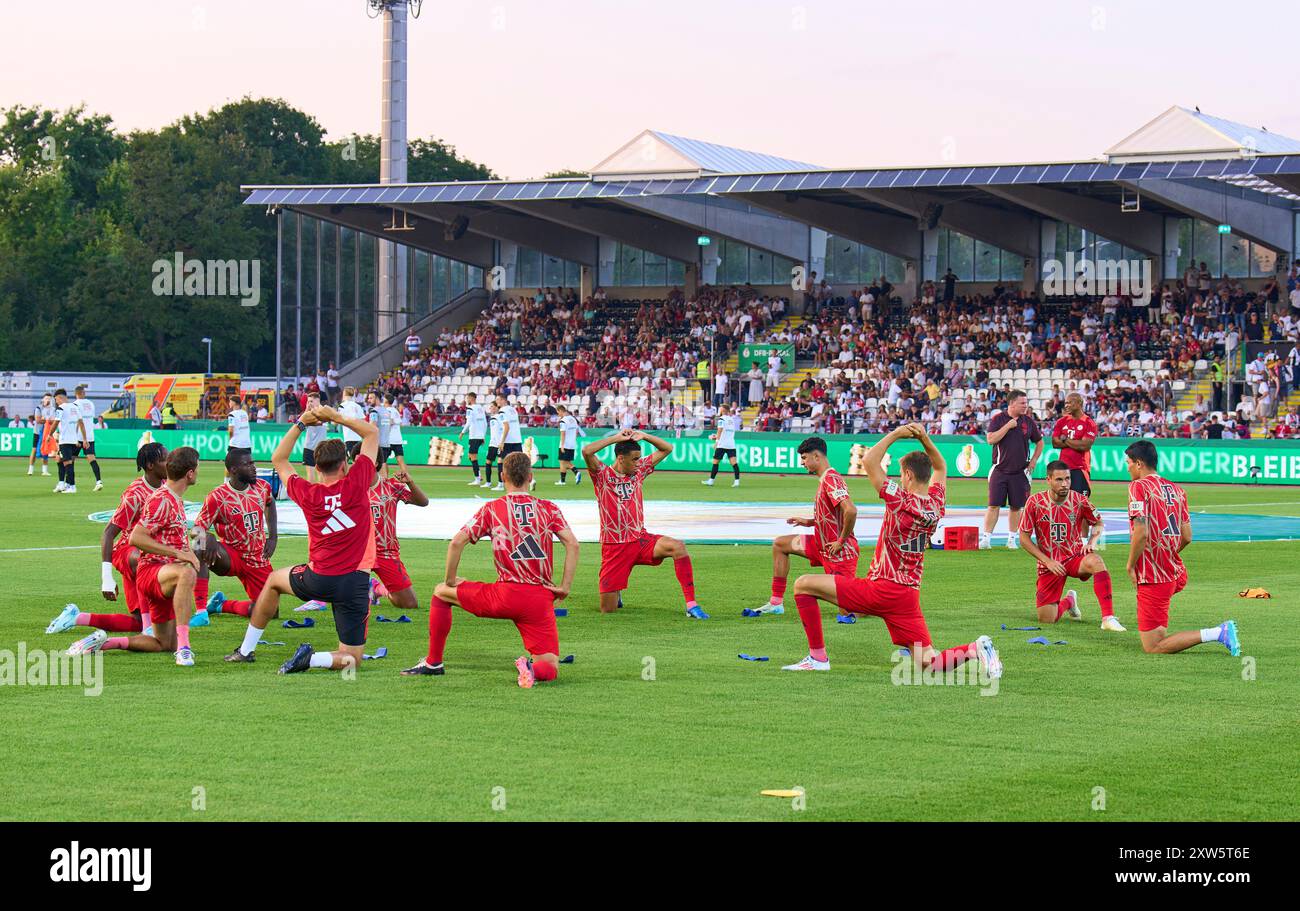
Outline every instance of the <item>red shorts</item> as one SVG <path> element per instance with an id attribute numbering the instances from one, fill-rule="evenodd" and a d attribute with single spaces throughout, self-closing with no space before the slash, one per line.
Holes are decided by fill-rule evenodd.
<path id="1" fill-rule="evenodd" d="M 804 554 L 812 567 L 822 566 L 826 574 L 856 577 L 859 554 L 856 539 L 851 539 L 845 543 L 838 558 L 830 558 L 822 552 L 820 541 L 817 535 L 803 535 Z"/>
<path id="2" fill-rule="evenodd" d="M 554 594 L 541 586 L 507 582 L 490 583 L 466 581 L 456 587 L 457 598 L 462 608 L 475 616 L 513 620 L 520 634 L 525 648 L 532 655 L 559 654 L 559 643 L 554 608 Z"/>
<path id="3" fill-rule="evenodd" d="M 1137 588 L 1137 615 L 1139 632 L 1146 632 L 1159 628 L 1167 627 L 1172 596 L 1182 591 L 1188 581 L 1185 569 L 1174 581 L 1154 583 L 1138 583 Z"/>
<path id="4" fill-rule="evenodd" d="M 599 593 L 620 592 L 626 589 L 631 570 L 636 565 L 660 565 L 664 558 L 654 558 L 655 545 L 662 535 L 645 533 L 636 541 L 616 543 L 603 543 L 599 583 Z"/>
<path id="5" fill-rule="evenodd" d="M 412 587 L 412 582 L 404 565 L 399 558 L 390 558 L 377 555 L 372 571 L 390 594 Z"/>
<path id="6" fill-rule="evenodd" d="M 894 644 L 911 649 L 929 647 L 932 641 L 919 604 L 919 593 L 917 589 L 886 580 L 861 579 L 837 575 L 835 579 L 838 607 L 853 613 L 880 617 L 886 625 Z"/>
<path id="7" fill-rule="evenodd" d="M 169 563 L 147 562 L 141 560 L 138 565 L 135 581 L 139 608 L 148 611 L 154 624 L 175 620 L 174 606 L 172 597 L 164 595 L 159 584 L 158 573 Z"/>
<path id="8" fill-rule="evenodd" d="M 269 564 L 258 566 L 250 566 L 241 555 L 229 547 L 226 548 L 230 564 L 230 576 L 238 578 L 252 602 L 256 602 L 273 569 Z"/>
<path id="9" fill-rule="evenodd" d="M 1062 564 L 1066 571 L 1066 576 L 1057 576 L 1049 572 L 1043 572 L 1038 575 L 1037 582 L 1037 598 L 1036 603 L 1039 608 L 1045 605 L 1059 603 L 1063 593 L 1065 583 L 1067 578 L 1082 579 L 1079 567 L 1087 555 L 1079 554 Z"/>
<path id="10" fill-rule="evenodd" d="M 130 566 L 129 557 L 133 548 L 129 546 L 112 551 L 112 564 L 122 576 L 122 588 L 124 599 L 128 612 L 134 613 L 139 611 L 139 598 L 136 587 L 136 577 Z"/>

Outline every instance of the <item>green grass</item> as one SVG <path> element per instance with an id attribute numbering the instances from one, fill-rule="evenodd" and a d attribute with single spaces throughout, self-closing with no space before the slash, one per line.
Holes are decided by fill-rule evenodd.
<path id="1" fill-rule="evenodd" d="M 1295 723 L 1300 687 L 1294 656 L 1298 570 L 1295 544 L 1193 544 L 1187 553 L 1192 585 L 1174 602 L 1174 626 L 1193 629 L 1235 616 L 1256 678 L 1215 644 L 1166 658 L 1144 655 L 1135 633 L 1102 634 L 1090 585 L 1080 588 L 1086 622 L 1045 630 L 1069 646 L 1045 648 L 999 626 L 1033 625 L 1034 568 L 1021 552 L 930 553 L 922 601 L 937 646 L 958 644 L 988 632 L 1002 651 L 1007 671 L 996 697 L 982 697 L 975 686 L 891 686 L 891 644 L 879 621 L 825 625 L 834 669 L 830 674 L 781 674 L 778 665 L 801 658 L 807 647 L 795 612 L 747 621 L 738 612 L 768 595 L 771 551 L 763 546 L 697 546 L 692 549 L 699 596 L 714 620 L 686 621 L 671 568 L 638 568 L 623 612 L 603 617 L 595 609 L 598 548 L 585 544 L 568 617 L 559 620 L 562 652 L 577 654 L 557 684 L 519 691 L 511 664 L 521 647 L 512 625 L 456 613 L 443 678 L 405 679 L 396 674 L 424 653 L 427 613 L 422 607 L 412 625 L 372 624 L 370 648 L 387 645 L 389 658 L 367 663 L 352 682 L 324 672 L 281 678 L 273 670 L 299 640 L 333 646 L 332 621 L 310 632 L 270 627 L 267 638 L 290 646 L 261 649 L 256 666 L 226 666 L 219 658 L 240 640 L 245 621 L 227 617 L 193 633 L 197 667 L 177 669 L 168 656 L 107 654 L 103 695 L 92 698 L 71 687 L 0 687 L 0 818 L 73 820 L 498 819 L 923 819 L 998 820 L 1293 819 L 1300 815 Z M 99 606 L 97 550 L 13 552 L 9 549 L 95 544 L 101 531 L 85 515 L 112 507 L 132 472 L 126 462 L 105 462 L 106 491 L 55 497 L 52 479 L 24 477 L 25 463 L 0 459 L 0 649 L 66 647 L 73 634 L 45 637 L 42 628 L 65 602 Z M 648 481 L 650 528 L 657 499 L 808 501 L 814 486 L 808 477 L 747 477 L 741 489 L 700 487 L 699 476 L 662 474 Z M 1190 489 L 1193 509 L 1300 515 L 1300 489 L 1205 486 Z M 412 539 L 403 552 L 423 604 L 444 561 L 444 543 Z M 426 467 L 415 472 L 434 497 L 464 497 L 466 473 Z M 1133 593 L 1116 549 L 1108 550 L 1120 618 L 1135 631 Z M 761 788 L 804 787 L 807 810 L 757 795 Z M 465 576 L 490 579 L 490 553 L 476 546 L 462 564 Z M 274 561 L 283 566 L 305 558 L 306 539 L 285 537 Z M 983 484 L 964 480 L 953 483 L 951 503 L 978 505 Z M 1102 507 L 1123 506 L 1124 485 L 1106 483 L 1095 496 Z M 554 489 L 548 472 L 538 491 L 561 498 L 590 497 L 589 487 Z M 205 462 L 193 500 L 219 482 L 219 466 Z M 1270 588 L 1272 601 L 1239 601 L 1235 593 L 1251 584 Z M 1095 786 L 1106 789 L 1105 813 L 1091 809 Z M 739 661 L 739 651 L 772 656 L 766 664 Z M 193 788 L 204 788 L 206 810 L 192 810 Z M 865 481 L 850 481 L 859 502 L 869 502 Z M 494 788 L 504 788 L 505 810 L 493 810 Z M 654 660 L 655 680 L 642 679 L 647 658 Z"/>

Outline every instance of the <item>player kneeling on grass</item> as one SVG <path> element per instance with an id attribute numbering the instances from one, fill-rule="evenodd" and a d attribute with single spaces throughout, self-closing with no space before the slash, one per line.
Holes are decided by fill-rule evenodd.
<path id="1" fill-rule="evenodd" d="M 1002 676 L 1002 662 L 989 636 L 980 636 L 976 641 L 939 652 L 934 649 L 918 599 L 926 549 L 945 511 L 946 462 L 920 424 L 911 424 L 892 431 L 870 449 L 865 458 L 866 473 L 885 504 L 885 513 L 872 565 L 865 579 L 836 575 L 802 575 L 795 581 L 795 601 L 809 644 L 809 655 L 799 662 L 782 668 L 791 671 L 826 671 L 831 669 L 824 643 L 819 601 L 826 601 L 852 613 L 882 618 L 894 643 L 907 649 L 919 670 L 948 671 L 975 657 L 989 678 Z M 899 439 L 917 439 L 925 450 L 909 452 L 900 459 L 900 481 L 890 481 L 881 463 L 888 448 Z"/>
<path id="2" fill-rule="evenodd" d="M 397 528 L 397 510 L 399 502 L 410 503 L 418 507 L 429 506 L 429 499 L 404 470 L 389 478 L 387 465 L 382 464 L 369 489 L 369 496 L 375 533 L 376 553 L 373 572 L 377 578 L 370 581 L 370 607 L 378 606 L 380 599 L 386 596 L 395 607 L 403 611 L 415 611 L 418 605 L 409 574 L 401 559 Z"/>
<path id="3" fill-rule="evenodd" d="M 176 665 L 193 666 L 194 660 L 189 639 L 189 623 L 194 610 L 194 589 L 199 560 L 190 547 L 184 510 L 184 493 L 197 482 L 198 452 L 189 446 L 171 451 L 166 460 L 167 482 L 150 495 L 130 536 L 129 544 L 140 551 L 136 574 L 137 604 L 151 617 L 152 633 L 110 638 L 102 629 L 74 644 L 68 651 L 69 655 L 85 654 L 99 649 L 149 652 L 174 651 Z"/>
<path id="4" fill-rule="evenodd" d="M 273 453 L 272 463 L 292 500 L 301 507 L 309 532 L 309 563 L 273 571 L 257 598 L 242 645 L 224 659 L 231 663 L 250 663 L 268 622 L 278 614 L 280 595 L 290 593 L 305 601 L 317 600 L 331 604 L 340 641 L 336 652 L 315 653 L 309 643 L 300 644 L 292 657 L 281 666 L 280 673 L 296 673 L 312 668 L 335 669 L 358 668 L 362 661 L 369 615 L 369 574 L 374 561 L 375 541 L 368 491 L 376 470 L 380 428 L 360 418 L 347 416 L 328 406 L 304 412 L 297 423 L 289 429 Z M 288 460 L 303 429 L 322 422 L 335 422 L 359 437 L 358 456 L 349 467 L 345 443 L 329 438 L 316 446 L 316 467 L 322 480 L 313 484 L 300 477 Z"/>
<path id="5" fill-rule="evenodd" d="M 199 574 L 197 597 L 205 605 L 204 622 L 209 614 L 224 613 L 247 617 L 273 570 L 269 560 L 277 546 L 277 510 L 269 483 L 257 477 L 257 468 L 248 452 L 238 448 L 231 448 L 225 458 L 227 477 L 224 483 L 208 494 L 194 523 L 201 541 L 198 548 L 203 564 Z M 205 599 L 209 571 L 220 576 L 237 578 L 245 589 L 249 599 L 228 599 L 222 590 Z M 207 535 L 208 530 L 214 526 L 218 535 Z"/>
<path id="6" fill-rule="evenodd" d="M 673 559 L 675 572 L 685 600 L 687 617 L 703 620 L 710 619 L 695 599 L 692 563 L 683 542 L 666 536 L 648 533 L 644 526 L 643 484 L 645 479 L 673 450 L 672 445 L 655 436 L 637 430 L 625 429 L 605 439 L 587 444 L 582 450 L 598 505 L 602 556 L 599 583 L 601 613 L 610 613 L 622 606 L 621 592 L 626 589 L 632 567 L 640 565 L 660 565 L 666 557 Z M 615 457 L 611 467 L 600 462 L 596 454 L 610 445 L 614 446 Z M 655 451 L 642 458 L 640 441 L 650 442 Z"/>
<path id="7" fill-rule="evenodd" d="M 1054 623 L 1067 613 L 1074 621 L 1082 618 L 1076 591 L 1071 590 L 1062 595 L 1066 578 L 1093 579 L 1093 587 L 1102 615 L 1101 628 L 1108 631 L 1125 632 L 1114 614 L 1111 577 L 1100 554 L 1095 551 L 1096 544 L 1104 529 L 1103 519 L 1085 495 L 1072 489 L 1072 470 L 1063 460 L 1055 460 L 1046 467 L 1047 489 L 1030 496 L 1021 515 L 1019 533 L 1021 548 L 1038 562 L 1037 593 L 1037 613 L 1039 622 Z M 1091 528 L 1087 543 L 1082 541 L 1083 530 Z"/>
<path id="8" fill-rule="evenodd" d="M 142 611 L 136 588 L 136 572 L 140 554 L 138 549 L 130 545 L 130 536 L 142 513 L 146 502 L 167 480 L 166 460 L 169 452 L 160 443 L 152 442 L 140 447 L 136 459 L 137 470 L 144 473 L 128 485 L 101 538 L 102 573 L 101 593 L 104 599 L 111 602 L 118 601 L 118 586 L 113 577 L 114 568 L 122 575 L 121 589 L 128 613 L 99 614 L 81 611 L 70 603 L 46 628 L 46 634 L 59 633 L 81 625 L 111 632 L 150 632 L 151 619 L 147 611 Z"/>
<path id="9" fill-rule="evenodd" d="M 511 620 L 516 625 L 528 654 L 516 659 L 519 687 L 530 688 L 535 682 L 555 680 L 558 674 L 559 648 L 554 602 L 569 596 L 578 558 L 579 543 L 555 503 L 529 494 L 534 475 L 528 455 L 518 451 L 504 457 L 501 468 L 507 495 L 481 506 L 471 521 L 454 536 L 447 550 L 445 581 L 437 586 L 430 605 L 429 650 L 424 660 L 401 673 L 405 676 L 443 675 L 443 654 L 452 623 L 452 604 L 476 616 Z M 486 539 L 491 542 L 498 578 L 494 584 L 466 580 L 456 575 L 465 546 Z M 561 584 L 553 584 L 553 538 L 558 538 L 565 547 L 566 557 Z"/>
<path id="10" fill-rule="evenodd" d="M 1165 654 L 1176 653 L 1203 643 L 1216 642 L 1225 646 L 1233 657 L 1240 656 L 1240 645 L 1235 620 L 1226 620 L 1214 628 L 1168 633 L 1168 615 L 1172 597 L 1186 586 L 1189 577 L 1179 554 L 1192 540 L 1192 531 L 1185 493 L 1181 488 L 1157 474 L 1158 457 L 1155 445 L 1150 440 L 1139 440 L 1126 448 L 1127 466 L 1132 482 L 1129 488 L 1130 548 L 1127 564 L 1127 572 L 1137 591 L 1137 609 L 1138 627 L 1144 652 Z"/>
<path id="11" fill-rule="evenodd" d="M 814 529 L 811 535 L 794 534 L 777 537 L 773 543 L 773 575 L 770 601 L 751 613 L 783 613 L 791 554 L 806 558 L 813 567 L 821 566 L 828 575 L 856 576 L 859 554 L 858 542 L 854 534 L 857 512 L 844 479 L 829 463 L 826 443 L 821 437 L 810 437 L 801 442 L 797 450 L 804 468 L 820 480 L 815 498 L 813 518 L 792 518 L 787 520 L 788 525 Z"/>

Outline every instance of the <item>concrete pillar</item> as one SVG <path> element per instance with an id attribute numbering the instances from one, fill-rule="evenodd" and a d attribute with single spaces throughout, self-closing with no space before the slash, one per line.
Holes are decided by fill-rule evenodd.
<path id="1" fill-rule="evenodd" d="M 602 236 L 599 238 L 598 255 L 598 273 L 597 284 L 604 287 L 614 286 L 614 268 L 616 260 L 618 243 L 613 238 Z"/>
<path id="2" fill-rule="evenodd" d="M 683 287 L 682 289 L 685 296 L 688 300 L 693 298 L 697 294 L 699 287 L 699 283 L 700 267 L 698 263 L 688 263 L 685 264 Z"/>
<path id="3" fill-rule="evenodd" d="M 941 232 L 939 228 L 923 231 L 922 244 L 921 282 L 930 281 L 938 282 L 940 276 L 937 270 L 937 262 Z"/>

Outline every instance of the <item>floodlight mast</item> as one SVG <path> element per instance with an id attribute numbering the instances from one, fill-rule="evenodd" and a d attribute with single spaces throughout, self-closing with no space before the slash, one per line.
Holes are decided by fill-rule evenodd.
<path id="1" fill-rule="evenodd" d="M 404 183 L 407 179 L 407 20 L 419 16 L 422 0 L 367 0 L 368 12 L 375 18 L 383 18 L 383 28 L 380 172 L 380 184 Z M 405 250 L 386 240 L 380 240 L 378 260 L 379 304 L 377 316 L 376 339 L 381 340 L 395 333 L 407 319 L 407 275 Z"/>

